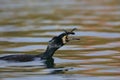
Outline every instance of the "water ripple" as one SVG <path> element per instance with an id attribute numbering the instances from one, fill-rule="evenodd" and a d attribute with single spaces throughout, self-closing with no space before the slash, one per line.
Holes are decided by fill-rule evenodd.
<path id="1" fill-rule="evenodd" d="M 1 39 L 0 37 L 0 41 L 15 42 L 20 42 L 18 43 L 23 42 L 47 42 L 51 39 L 49 38 L 43 38 L 31 37 L 2 37 Z"/>
<path id="2" fill-rule="evenodd" d="M 102 51 L 97 51 L 86 54 L 84 54 L 82 55 L 89 56 L 108 56 L 113 54 L 120 53 L 118 51 L 110 50 L 104 50 Z"/>
<path id="3" fill-rule="evenodd" d="M 79 31 L 81 32 L 76 32 L 76 35 L 79 36 L 93 36 L 103 38 L 120 38 L 120 33 L 115 33 L 103 32 L 99 32 L 85 31 Z M 43 34 L 41 35 L 57 35 L 61 33 L 62 32 L 47 32 Z"/>
<path id="4" fill-rule="evenodd" d="M 99 45 L 89 46 L 92 48 L 115 48 L 120 47 L 120 42 L 112 42 L 110 43 L 105 44 L 101 45 Z"/>

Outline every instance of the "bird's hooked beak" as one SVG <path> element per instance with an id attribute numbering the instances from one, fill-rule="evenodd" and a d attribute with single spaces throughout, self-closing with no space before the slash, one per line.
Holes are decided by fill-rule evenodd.
<path id="1" fill-rule="evenodd" d="M 67 31 L 65 30 L 63 31 L 65 32 L 58 36 L 62 36 L 62 40 L 64 44 L 72 40 L 81 40 L 78 38 L 69 38 L 69 35 L 75 35 L 75 32 L 73 32 L 77 29 L 75 28 L 74 27 L 71 31 Z"/>

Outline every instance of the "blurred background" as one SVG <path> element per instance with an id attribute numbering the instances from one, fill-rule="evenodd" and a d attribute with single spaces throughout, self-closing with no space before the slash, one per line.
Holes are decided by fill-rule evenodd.
<path id="1" fill-rule="evenodd" d="M 120 70 L 120 0 L 0 0 L 0 55 L 11 54 L 36 54 L 41 53 L 45 50 L 49 40 L 54 36 L 56 36 L 63 32 L 64 29 L 69 30 L 76 28 L 78 29 L 75 36 L 81 39 L 80 41 L 74 41 L 70 42 L 66 45 L 57 51 L 54 56 L 55 63 L 55 67 L 51 69 L 43 68 L 37 65 L 40 63 L 33 62 L 30 67 L 29 63 L 25 63 L 21 64 L 0 62 L 0 80 L 27 80 L 25 79 L 34 80 L 32 79 L 39 80 L 94 80 L 92 79 L 99 80 L 120 80 Z M 60 69 L 62 72 L 55 75 L 50 72 L 57 70 L 55 69 Z M 29 67 L 25 67 L 25 65 L 29 65 Z M 18 67 L 12 67 L 16 65 Z"/>

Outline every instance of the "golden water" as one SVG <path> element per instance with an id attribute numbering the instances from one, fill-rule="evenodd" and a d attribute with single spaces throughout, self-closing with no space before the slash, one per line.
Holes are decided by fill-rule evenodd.
<path id="1" fill-rule="evenodd" d="M 76 32 L 76 37 L 80 38 L 80 41 L 72 41 L 67 44 L 56 52 L 54 56 L 55 64 L 54 68 L 50 69 L 41 67 L 38 62 L 24 63 L 8 63 L 0 62 L 0 80 L 29 80 L 27 79 L 34 80 L 90 80 L 120 80 L 120 23 L 120 0 L 62 0 L 6 0 L 0 0 L 0 56 L 8 54 L 35 54 L 44 52 L 49 40 L 54 36 L 58 35 L 63 32 L 63 29 L 69 30 L 75 27 L 79 29 Z M 56 71 L 60 69 L 62 71 Z M 54 70 L 57 73 L 53 73 Z"/>

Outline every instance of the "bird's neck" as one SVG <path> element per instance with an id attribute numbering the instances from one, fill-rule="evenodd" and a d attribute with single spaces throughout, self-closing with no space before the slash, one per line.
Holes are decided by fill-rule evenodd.
<path id="1" fill-rule="evenodd" d="M 52 48 L 48 46 L 45 52 L 41 55 L 41 59 L 45 59 L 52 58 L 52 56 L 53 56 L 55 52 L 58 48 Z"/>

